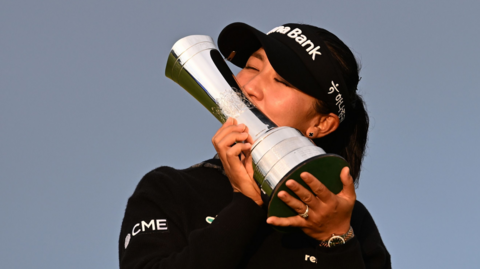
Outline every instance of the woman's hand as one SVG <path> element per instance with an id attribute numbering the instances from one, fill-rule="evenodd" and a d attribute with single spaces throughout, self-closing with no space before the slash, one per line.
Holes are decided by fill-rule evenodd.
<path id="1" fill-rule="evenodd" d="M 226 174 L 229 179 L 235 193 L 236 192 L 240 192 L 251 199 L 259 205 L 263 204 L 260 193 L 260 190 L 257 184 L 253 178 L 254 171 L 253 170 L 251 152 L 251 147 L 253 143 L 253 139 L 248 133 L 248 128 L 243 124 L 237 125 L 237 121 L 233 118 L 229 118 L 212 138 L 212 143 L 218 154 L 222 163 Z"/>
<path id="2" fill-rule="evenodd" d="M 267 223 L 277 226 L 286 226 L 299 227 L 309 236 L 319 241 L 328 240 L 333 234 L 338 235 L 347 233 L 349 229 L 351 216 L 356 198 L 355 187 L 348 167 L 344 167 L 341 172 L 340 177 L 343 184 L 343 190 L 336 195 L 329 190 L 311 174 L 306 172 L 301 173 L 301 177 L 308 186 L 312 189 L 313 193 L 309 191 L 298 183 L 293 180 L 289 180 L 286 184 L 301 200 L 296 199 L 284 191 L 278 192 L 278 197 L 298 213 L 301 214 L 306 211 L 306 205 L 308 205 L 308 217 L 304 218 L 299 215 L 285 218 L 271 217 L 267 218 Z"/>

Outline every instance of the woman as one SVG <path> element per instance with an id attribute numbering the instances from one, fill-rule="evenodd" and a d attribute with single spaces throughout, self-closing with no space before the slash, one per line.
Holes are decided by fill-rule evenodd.
<path id="1" fill-rule="evenodd" d="M 287 24 L 275 28 L 266 35 L 243 23 L 234 23 L 224 29 L 218 39 L 220 51 L 235 64 L 243 68 L 237 76 L 237 81 L 254 105 L 279 126 L 289 126 L 298 129 L 327 152 L 341 155 L 349 162 L 351 169 L 343 168 L 340 177 L 344 185 L 341 193 L 334 195 L 309 173 L 304 173 L 300 176 L 311 187 L 313 194 L 292 180 L 286 184 L 301 199 L 297 199 L 284 192 L 277 193 L 280 198 L 300 215 L 287 218 L 271 217 L 267 219 L 260 190 L 254 180 L 249 150 L 253 141 L 248 132 L 248 127 L 230 119 L 219 129 L 212 139 L 218 157 L 184 170 L 162 167 L 154 170 L 143 178 L 128 203 L 120 237 L 120 268 L 372 268 L 390 268 L 390 258 L 372 218 L 363 205 L 356 200 L 354 185 L 358 180 L 367 137 L 368 119 L 362 100 L 356 93 L 359 78 L 357 64 L 352 53 L 342 41 L 326 30 L 307 25 Z M 281 234 L 272 229 L 272 225 L 299 227 L 304 233 Z"/>

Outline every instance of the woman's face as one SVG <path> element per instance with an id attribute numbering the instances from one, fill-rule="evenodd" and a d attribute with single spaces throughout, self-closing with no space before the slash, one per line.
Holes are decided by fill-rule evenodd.
<path id="1" fill-rule="evenodd" d="M 314 118 L 317 114 L 314 109 L 315 98 L 312 97 L 298 90 L 285 80 L 279 76 L 270 64 L 265 52 L 263 47 L 251 55 L 244 69 L 239 72 L 236 78 L 239 85 L 254 105 L 276 124 L 279 126 L 287 126 L 296 128 L 305 134 L 308 128 L 313 124 Z"/>

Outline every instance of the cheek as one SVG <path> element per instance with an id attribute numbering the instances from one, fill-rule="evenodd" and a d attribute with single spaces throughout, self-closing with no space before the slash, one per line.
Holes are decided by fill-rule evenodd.
<path id="1" fill-rule="evenodd" d="M 304 121 L 302 120 L 307 117 L 305 105 L 307 103 L 296 96 L 292 95 L 287 95 L 285 96 L 278 96 L 278 98 L 273 98 L 268 102 L 268 106 L 267 110 L 271 111 L 274 122 L 281 126 L 288 126 L 297 128 L 299 123 Z"/>
<path id="2" fill-rule="evenodd" d="M 249 81 L 248 76 L 247 71 L 246 73 L 243 69 L 235 76 L 236 80 L 240 87 L 242 87 Z"/>
<path id="3" fill-rule="evenodd" d="M 278 104 L 277 108 L 281 108 L 278 112 L 278 126 L 289 126 L 297 129 L 304 133 L 308 128 L 309 122 L 311 122 L 312 117 L 316 114 L 314 110 L 313 106 L 315 99 L 302 93 L 296 91 L 287 95 L 288 97 L 281 103 L 283 104 Z"/>
<path id="4" fill-rule="evenodd" d="M 290 91 L 285 91 L 283 92 L 279 92 L 278 95 L 274 96 L 272 102 L 275 107 L 280 110 L 284 111 L 288 114 L 302 114 L 302 113 L 305 109 L 304 110 L 305 104 L 306 102 L 296 94 L 292 94 L 292 92 Z"/>

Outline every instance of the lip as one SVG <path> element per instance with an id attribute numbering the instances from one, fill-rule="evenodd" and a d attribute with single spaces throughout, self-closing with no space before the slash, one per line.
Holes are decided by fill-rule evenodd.
<path id="1" fill-rule="evenodd" d="M 244 93 L 245 96 L 248 100 L 254 107 L 258 108 L 256 102 L 257 101 L 252 100 L 252 98 L 246 94 Z"/>
<path id="2" fill-rule="evenodd" d="M 255 101 L 250 97 L 248 93 L 244 91 L 243 87 L 241 87 L 241 90 L 243 94 L 252 105 L 256 108 L 263 112 L 260 108 L 259 109 L 256 103 L 256 101 Z"/>
<path id="3" fill-rule="evenodd" d="M 264 111 L 260 108 L 254 99 L 253 100 L 250 96 L 238 82 L 238 81 L 235 75 L 233 75 L 234 78 L 238 86 L 243 94 L 252 105 L 257 109 L 264 115 L 269 119 L 276 124 Z"/>
<path id="4" fill-rule="evenodd" d="M 271 121 L 276 124 L 267 114 L 267 113 L 264 112 L 262 108 L 257 105 L 256 101 L 253 100 L 255 99 L 250 98 L 250 97 L 242 88 L 242 91 L 244 95 L 253 106 L 254 107 L 257 109 L 265 116 Z"/>

